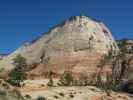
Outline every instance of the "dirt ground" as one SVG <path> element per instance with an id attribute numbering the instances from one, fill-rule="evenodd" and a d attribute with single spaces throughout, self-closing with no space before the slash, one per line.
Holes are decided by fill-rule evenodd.
<path id="1" fill-rule="evenodd" d="M 28 95 L 29 96 L 34 100 L 36 100 L 37 97 L 41 96 L 46 98 L 46 100 L 133 100 L 133 99 L 132 95 L 127 94 L 123 93 L 119 93 L 111 92 L 111 96 L 107 96 L 105 92 L 95 87 L 91 86 L 71 86 L 67 87 L 63 86 L 49 87 L 46 85 L 48 81 L 49 80 L 27 80 L 23 83 L 25 83 L 25 86 L 20 88 L 19 89 L 22 95 L 24 96 Z M 58 81 L 56 80 L 55 80 L 56 82 Z"/>

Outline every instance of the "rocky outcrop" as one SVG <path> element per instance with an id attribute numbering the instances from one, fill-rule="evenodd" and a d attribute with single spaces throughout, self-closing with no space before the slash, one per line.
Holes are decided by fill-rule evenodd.
<path id="1" fill-rule="evenodd" d="M 126 54 L 120 55 L 122 56 L 117 56 L 117 57 L 113 63 L 112 62 L 113 66 L 113 71 L 112 69 L 113 74 L 113 78 L 116 80 L 118 89 L 119 90 L 131 93 L 133 93 L 133 87 L 132 89 L 133 85 L 133 76 L 132 78 L 133 74 L 133 56 L 130 54 L 124 53 Z"/>
<path id="2" fill-rule="evenodd" d="M 69 71 L 73 73 L 77 76 L 81 73 L 85 74 L 89 76 L 93 76 L 94 73 L 95 75 L 97 68 L 98 70 L 97 65 L 102 56 L 106 54 L 111 50 L 114 54 L 118 52 L 119 50 L 115 41 L 113 38 L 111 33 L 107 27 L 102 23 L 85 16 L 76 16 L 72 17 L 60 24 L 55 27 L 41 37 L 31 42 L 27 43 L 26 43 L 15 51 L 6 57 L 1 61 L 0 62 L 0 67 L 5 67 L 9 70 L 13 68 L 12 63 L 12 59 L 18 54 L 20 54 L 26 58 L 27 60 L 28 65 L 36 64 L 40 65 L 36 67 L 36 71 L 40 69 L 40 72 L 38 72 L 41 76 L 45 73 L 49 71 L 51 71 L 57 74 L 61 74 L 65 71 Z M 28 74 L 34 74 L 35 70 L 34 72 L 30 71 L 32 72 Z"/>

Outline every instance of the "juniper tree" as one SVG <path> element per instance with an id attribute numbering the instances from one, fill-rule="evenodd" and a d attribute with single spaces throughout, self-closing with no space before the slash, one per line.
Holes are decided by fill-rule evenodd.
<path id="1" fill-rule="evenodd" d="M 20 86 L 20 82 L 24 82 L 23 81 L 25 78 L 25 69 L 27 65 L 26 63 L 26 59 L 19 54 L 19 55 L 16 56 L 13 60 L 13 64 L 15 68 L 11 71 L 9 75 L 9 79 L 8 82 L 13 85 L 18 86 Z"/>

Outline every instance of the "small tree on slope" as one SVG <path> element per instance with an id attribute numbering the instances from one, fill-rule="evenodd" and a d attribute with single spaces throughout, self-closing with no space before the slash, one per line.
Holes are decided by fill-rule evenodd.
<path id="1" fill-rule="evenodd" d="M 22 82 L 25 78 L 25 72 L 24 71 L 27 65 L 26 63 L 26 59 L 19 54 L 20 55 L 15 56 L 17 57 L 13 59 L 13 64 L 15 67 L 10 73 L 9 75 L 10 77 L 8 81 L 11 85 L 20 86 L 20 82 Z"/>

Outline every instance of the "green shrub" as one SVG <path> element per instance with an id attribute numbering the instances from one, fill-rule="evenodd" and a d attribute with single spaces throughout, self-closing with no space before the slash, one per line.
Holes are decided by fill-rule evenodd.
<path id="1" fill-rule="evenodd" d="M 54 80 L 53 82 L 52 75 L 49 79 L 49 82 L 46 84 L 49 86 L 53 86 L 54 84 Z"/>
<path id="2" fill-rule="evenodd" d="M 64 73 L 60 80 L 60 85 L 69 86 L 73 84 L 73 76 L 69 73 Z"/>
<path id="3" fill-rule="evenodd" d="M 100 87 L 104 92 L 105 90 L 105 92 L 109 97 L 110 95 L 111 90 L 114 90 L 115 88 L 115 84 L 113 84 L 112 77 L 112 75 L 108 75 L 107 73 L 106 80 L 107 81 L 103 81 L 101 77 L 101 75 L 99 75 L 97 76 L 96 85 L 99 89 Z"/>
<path id="4" fill-rule="evenodd" d="M 20 86 L 20 82 L 24 82 L 22 81 L 26 78 L 24 70 L 25 70 L 27 64 L 26 63 L 26 59 L 20 55 L 17 55 L 16 58 L 13 59 L 13 63 L 15 67 L 10 73 L 9 75 L 9 79 L 6 81 L 9 82 L 11 85 Z"/>
<path id="5" fill-rule="evenodd" d="M 101 88 L 103 84 L 102 80 L 100 75 L 98 75 L 96 81 L 96 86 L 99 88 Z"/>
<path id="6" fill-rule="evenodd" d="M 40 96 L 36 99 L 39 100 L 46 100 L 46 98 L 41 96 Z"/>
<path id="7" fill-rule="evenodd" d="M 64 97 L 66 95 L 63 93 L 59 93 L 60 96 Z"/>
<path id="8" fill-rule="evenodd" d="M 54 98 L 56 99 L 60 98 L 59 97 L 55 95 Z"/>
<path id="9" fill-rule="evenodd" d="M 13 70 L 10 74 L 10 79 L 6 81 L 12 85 L 16 86 L 20 86 L 20 82 L 24 82 L 23 81 L 25 78 L 24 73 L 20 72 L 18 72 L 15 70 Z"/>
<path id="10" fill-rule="evenodd" d="M 74 98 L 74 95 L 72 94 L 68 95 L 71 97 L 69 98 Z"/>
<path id="11" fill-rule="evenodd" d="M 126 47 L 126 45 L 127 39 L 124 39 L 117 41 L 117 44 L 119 48 L 122 53 L 127 53 L 128 51 Z"/>
<path id="12" fill-rule="evenodd" d="M 27 94 L 27 95 L 24 96 L 28 99 L 31 99 L 31 96 Z"/>
<path id="13" fill-rule="evenodd" d="M 118 86 L 118 90 L 121 91 L 122 91 L 133 94 L 133 82 L 124 82 L 126 83 L 122 83 Z"/>
<path id="14" fill-rule="evenodd" d="M 5 92 L 7 91 L 1 90 L 0 91 L 0 95 L 2 96 L 6 96 L 7 93 Z"/>
<path id="15" fill-rule="evenodd" d="M 0 68 L 0 71 L 1 73 L 4 69 L 5 68 Z"/>

